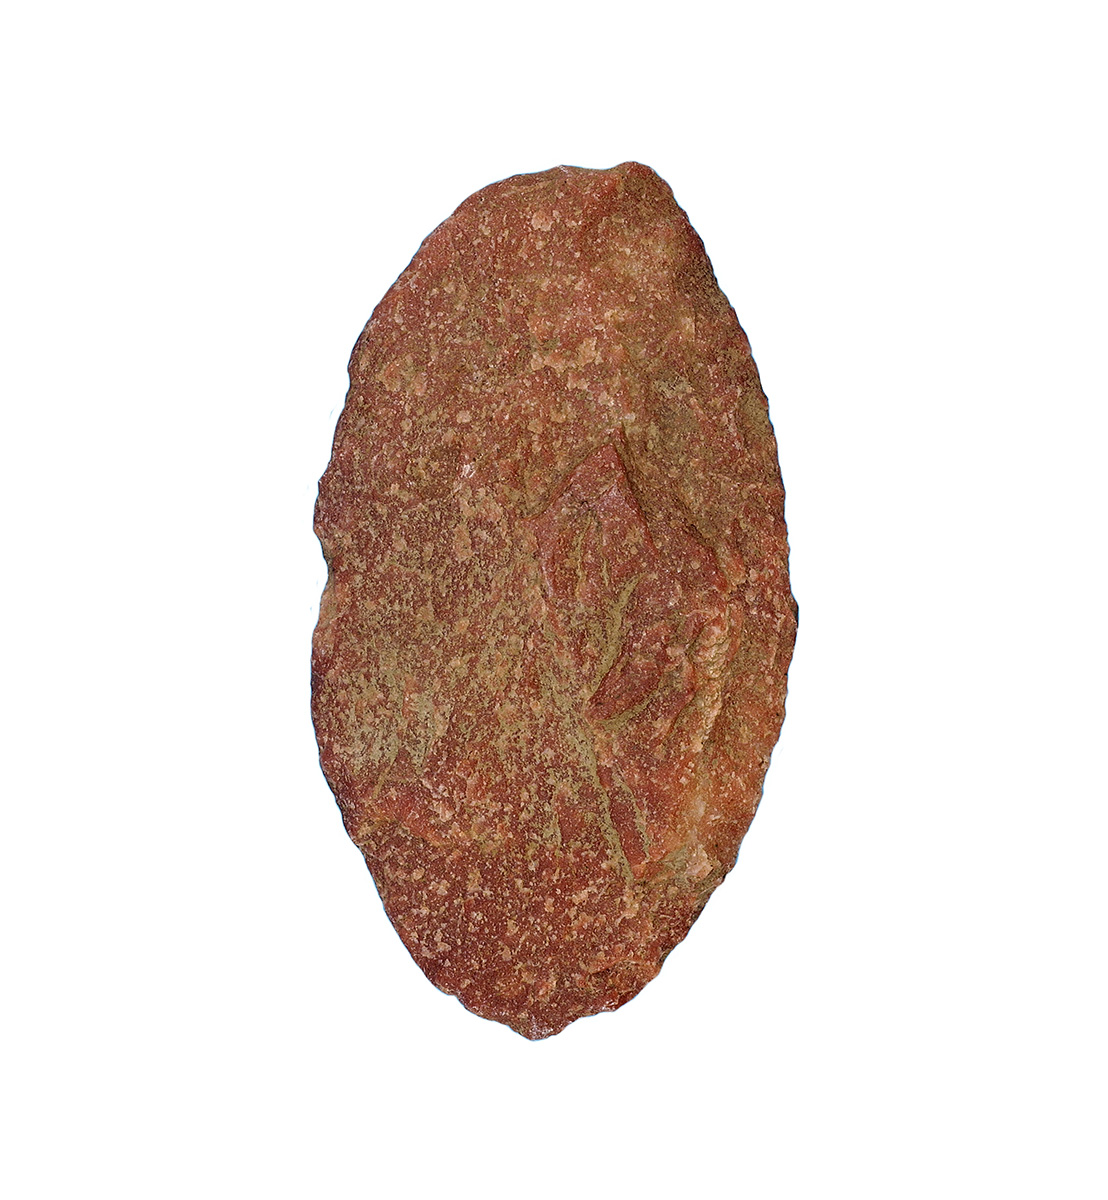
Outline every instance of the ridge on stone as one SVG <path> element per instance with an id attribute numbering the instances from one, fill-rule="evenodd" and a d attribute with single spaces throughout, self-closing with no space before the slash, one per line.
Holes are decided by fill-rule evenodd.
<path id="1" fill-rule="evenodd" d="M 313 643 L 313 713 L 323 769 L 397 933 L 430 980 L 476 1013 L 536 1039 L 556 1034 L 577 1018 L 623 1005 L 653 977 L 737 859 L 783 719 L 786 678 L 796 627 L 776 444 L 748 342 L 716 280 L 702 244 L 666 185 L 649 167 L 629 162 L 605 171 L 566 167 L 507 179 L 476 192 L 433 232 L 373 313 L 350 358 L 350 387 L 316 505 L 316 528 L 330 570 Z"/>

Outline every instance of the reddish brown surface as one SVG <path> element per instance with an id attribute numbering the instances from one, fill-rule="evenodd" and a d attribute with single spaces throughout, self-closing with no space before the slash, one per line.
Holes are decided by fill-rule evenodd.
<path id="1" fill-rule="evenodd" d="M 795 624 L 775 441 L 747 340 L 716 283 L 701 243 L 665 183 L 646 167 L 631 162 L 603 172 L 564 167 L 503 181 L 474 194 L 430 237 L 375 311 L 351 356 L 351 386 L 317 504 L 317 529 L 331 570 L 313 646 L 313 711 L 324 770 L 398 933 L 429 979 L 473 1010 L 535 1039 L 556 1033 L 578 1017 L 621 1006 L 650 980 L 730 868 L 753 814 L 780 725 Z"/>

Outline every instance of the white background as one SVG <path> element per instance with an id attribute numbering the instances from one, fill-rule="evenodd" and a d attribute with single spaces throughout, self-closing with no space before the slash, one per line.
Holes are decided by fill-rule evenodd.
<path id="1" fill-rule="evenodd" d="M 4 631 L 0 1192 L 22 1198 L 672 1197 L 1104 1197 L 1106 1172 L 1105 759 L 1105 46 L 1101 5 L 1090 3 L 455 4 L 119 3 L 10 5 L 1 31 Z M 536 1044 L 470 1015 L 427 983 L 392 932 L 319 772 L 308 711 L 308 648 L 324 572 L 310 522 L 356 334 L 424 236 L 471 192 L 501 177 L 566 163 L 604 168 L 634 158 L 667 178 L 700 233 L 754 347 L 780 442 L 801 623 L 784 732 L 740 864 L 657 979 L 631 1005 Z"/>

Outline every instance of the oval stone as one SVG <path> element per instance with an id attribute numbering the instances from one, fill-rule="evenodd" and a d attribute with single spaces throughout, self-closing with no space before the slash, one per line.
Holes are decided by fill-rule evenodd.
<path id="1" fill-rule="evenodd" d="M 577 1018 L 623 1005 L 653 977 L 732 866 L 755 809 L 784 714 L 786 676 L 796 629 L 775 437 L 747 339 L 716 281 L 702 244 L 666 184 L 648 167 L 628 162 L 606 171 L 565 167 L 497 182 L 472 196 L 430 236 L 375 311 L 352 352 L 349 391 L 319 495 L 315 521 L 329 569 L 313 650 L 313 714 L 324 772 L 396 930 L 429 980 L 476 1012 L 534 1039 L 556 1034 Z"/>

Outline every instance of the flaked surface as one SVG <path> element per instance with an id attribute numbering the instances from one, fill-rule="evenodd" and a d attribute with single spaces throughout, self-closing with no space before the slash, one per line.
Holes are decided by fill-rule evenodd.
<path id="1" fill-rule="evenodd" d="M 534 1039 L 556 1033 L 578 1017 L 621 1006 L 650 980 L 734 862 L 780 729 L 795 623 L 775 440 L 747 340 L 715 280 L 701 243 L 664 182 L 648 168 L 629 162 L 607 171 L 564 168 L 504 180 L 473 195 L 431 235 L 377 308 L 352 353 L 350 389 L 318 500 L 316 526 L 330 569 L 313 648 L 313 712 L 324 771 L 396 929 L 427 977 L 475 1011 Z"/>

